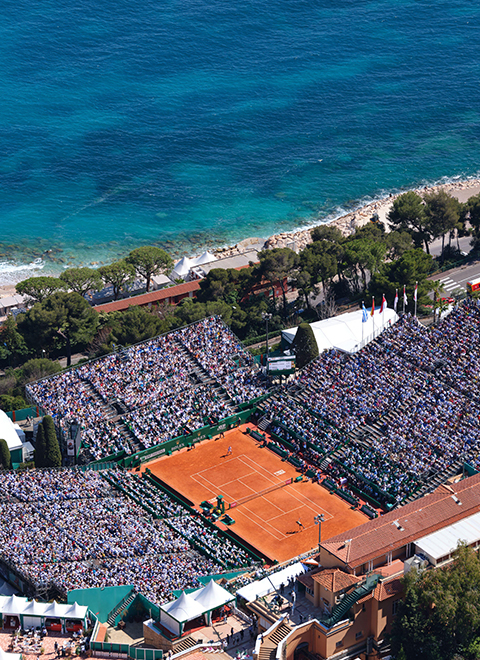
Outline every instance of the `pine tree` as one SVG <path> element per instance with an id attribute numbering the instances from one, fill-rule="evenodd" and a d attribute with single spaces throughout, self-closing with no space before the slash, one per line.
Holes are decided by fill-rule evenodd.
<path id="1" fill-rule="evenodd" d="M 6 442 L 4 439 L 0 439 L 0 466 L 4 469 L 12 469 L 11 456 L 10 451 Z"/>
<path id="2" fill-rule="evenodd" d="M 36 440 L 35 451 L 34 457 L 35 467 L 45 467 L 46 445 L 44 429 L 42 424 L 40 423 L 37 428 Z"/>
<path id="3" fill-rule="evenodd" d="M 296 368 L 302 368 L 319 355 L 319 349 L 311 326 L 307 323 L 301 323 L 298 327 L 292 346 L 296 356 Z"/>
<path id="4" fill-rule="evenodd" d="M 62 463 L 62 458 L 53 420 L 51 416 L 45 416 L 42 423 L 44 431 L 46 444 L 45 463 L 45 467 L 61 467 Z"/>

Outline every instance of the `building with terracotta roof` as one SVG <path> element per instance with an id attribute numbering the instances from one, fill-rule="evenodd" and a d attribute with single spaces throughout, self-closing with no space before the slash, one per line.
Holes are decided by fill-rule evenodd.
<path id="1" fill-rule="evenodd" d="M 391 564 L 394 559 L 407 559 L 415 553 L 415 541 L 470 516 L 480 511 L 480 473 L 456 483 L 442 485 L 431 494 L 348 531 L 321 542 L 320 562 L 323 567 L 336 567 L 356 575 L 363 575 L 381 566 Z"/>
<path id="2" fill-rule="evenodd" d="M 123 311 L 127 309 L 131 306 L 144 306 L 151 307 L 156 304 L 163 303 L 175 305 L 187 297 L 195 297 L 196 293 L 200 288 L 200 282 L 196 280 L 155 291 L 95 306 L 94 309 L 98 312 L 104 312 Z"/>

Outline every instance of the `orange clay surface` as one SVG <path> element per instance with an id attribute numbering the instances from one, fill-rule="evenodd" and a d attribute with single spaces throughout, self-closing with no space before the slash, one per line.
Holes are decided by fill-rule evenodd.
<path id="1" fill-rule="evenodd" d="M 296 469 L 267 448 L 263 448 L 245 432 L 248 425 L 244 425 L 225 433 L 224 437 L 205 441 L 189 451 L 185 450 L 143 465 L 142 471 L 148 468 L 167 485 L 187 498 L 197 507 L 204 500 L 212 500 L 221 494 L 229 504 L 299 476 Z M 236 521 L 229 529 L 223 523 L 217 523 L 220 528 L 230 530 L 253 546 L 271 560 L 284 561 L 318 546 L 318 527 L 314 523 L 314 516 L 324 513 L 325 521 L 322 525 L 322 541 L 365 522 L 368 518 L 358 511 L 353 511 L 347 503 L 318 484 L 307 480 L 282 487 L 254 498 L 229 510 L 228 514 Z M 233 450 L 229 456 L 229 446 Z"/>

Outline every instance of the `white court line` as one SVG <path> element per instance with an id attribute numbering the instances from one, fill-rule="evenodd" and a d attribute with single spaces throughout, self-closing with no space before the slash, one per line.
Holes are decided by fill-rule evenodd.
<path id="1" fill-rule="evenodd" d="M 225 491 L 225 486 L 239 480 L 245 487 L 250 489 L 253 493 L 257 492 L 249 486 L 240 481 L 241 479 L 254 474 L 258 474 L 268 480 L 273 485 L 282 483 L 282 480 L 277 482 L 262 474 L 255 466 L 259 467 L 266 472 L 264 468 L 247 456 L 243 455 L 233 457 L 227 461 L 215 465 L 211 467 L 191 475 L 194 480 L 205 488 L 209 488 L 199 480 L 202 479 L 212 486 L 211 492 L 214 493 L 220 489 Z M 207 478 L 203 476 L 203 473 L 224 465 L 234 460 L 240 460 L 246 467 L 255 470 L 240 477 L 220 485 L 215 484 Z M 246 495 L 241 498 L 235 498 L 227 493 L 226 494 L 233 499 L 241 499 L 249 494 Z M 249 464 L 245 459 L 249 459 L 254 465 Z"/>

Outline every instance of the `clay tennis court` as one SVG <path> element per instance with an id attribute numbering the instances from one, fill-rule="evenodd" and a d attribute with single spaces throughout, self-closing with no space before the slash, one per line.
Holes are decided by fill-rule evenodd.
<path id="1" fill-rule="evenodd" d="M 295 468 L 267 448 L 263 448 L 245 432 L 246 425 L 225 433 L 225 437 L 206 441 L 189 451 L 183 450 L 171 456 L 143 465 L 142 471 L 147 467 L 167 485 L 187 498 L 196 507 L 204 500 L 211 500 L 221 494 L 228 505 L 234 505 L 227 513 L 235 520 L 235 524 L 228 528 L 222 523 L 218 523 L 219 527 L 230 530 L 256 548 L 269 559 L 283 561 L 318 546 L 318 526 L 314 524 L 314 517 L 319 514 L 325 515 L 325 521 L 322 525 L 322 540 L 366 522 L 367 518 L 362 513 L 352 510 L 348 504 L 319 485 L 308 481 L 289 483 L 300 475 Z"/>

